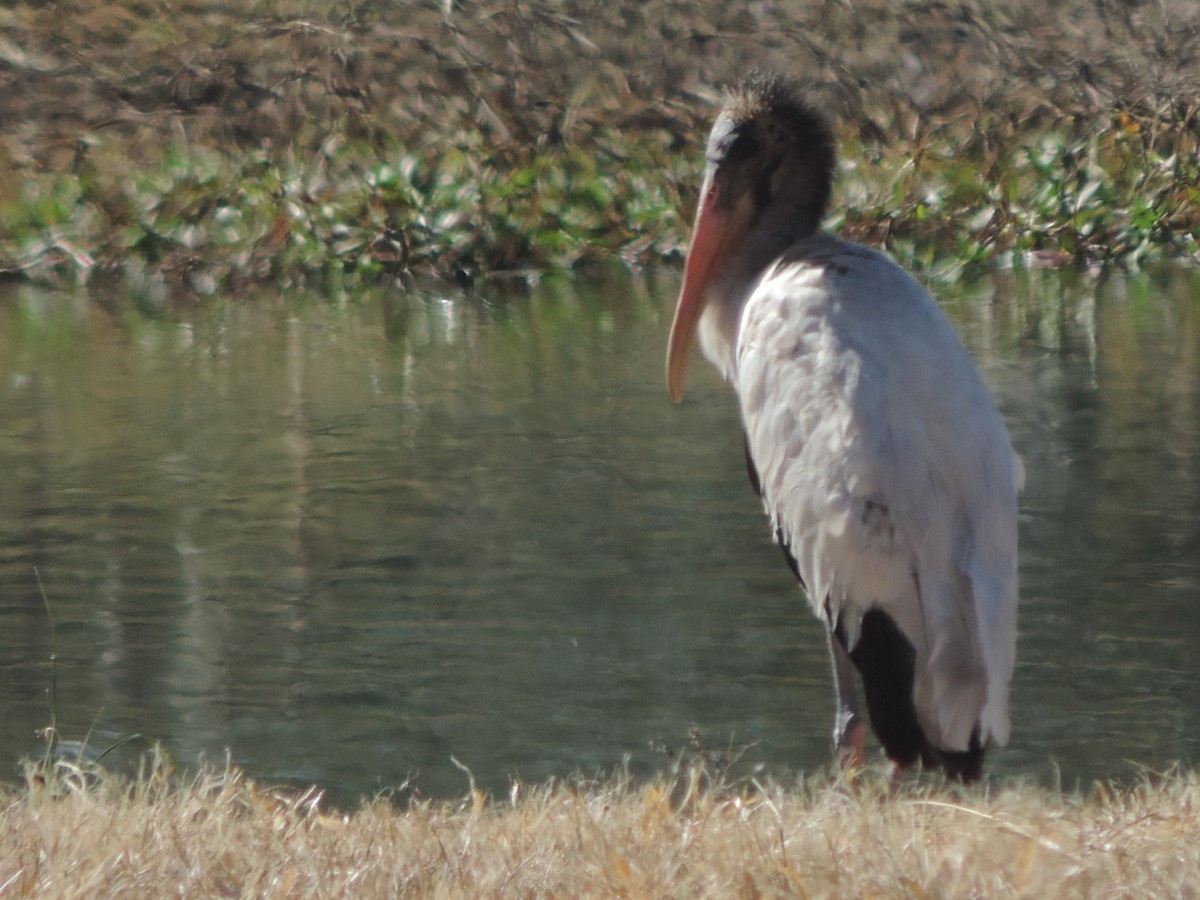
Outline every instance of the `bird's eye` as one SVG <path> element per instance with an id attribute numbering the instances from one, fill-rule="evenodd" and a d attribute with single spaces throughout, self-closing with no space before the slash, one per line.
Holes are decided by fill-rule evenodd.
<path id="1" fill-rule="evenodd" d="M 734 162 L 752 157 L 758 153 L 761 145 L 756 136 L 749 132 L 735 132 L 730 137 L 731 139 L 725 150 L 723 157 L 725 162 Z"/>

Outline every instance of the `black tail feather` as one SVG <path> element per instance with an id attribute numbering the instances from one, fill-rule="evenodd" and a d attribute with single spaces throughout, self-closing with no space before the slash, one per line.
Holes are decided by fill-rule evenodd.
<path id="1" fill-rule="evenodd" d="M 890 616 L 878 609 L 871 609 L 863 616 L 858 643 L 849 654 L 862 677 L 865 701 L 872 728 L 888 756 L 902 767 L 908 767 L 920 760 L 925 767 L 944 769 L 948 775 L 966 782 L 977 780 L 982 772 L 983 751 L 977 730 L 972 736 L 969 748 L 964 751 L 944 751 L 931 744 L 920 727 L 913 699 L 913 687 L 915 675 L 915 649 Z M 840 642 L 847 645 L 840 621 L 834 633 Z"/>
<path id="2" fill-rule="evenodd" d="M 944 751 L 931 744 L 921 730 L 913 701 L 913 688 L 915 676 L 915 649 L 890 616 L 878 609 L 871 609 L 864 615 L 859 640 L 850 656 L 863 679 L 865 701 L 872 728 L 888 756 L 902 767 L 908 767 L 920 760 L 925 767 L 944 769 L 949 776 L 968 783 L 977 780 L 982 772 L 983 750 L 976 729 L 966 751 Z M 804 589 L 805 585 L 797 562 L 781 529 L 777 533 L 778 542 L 792 571 Z M 761 480 L 750 453 L 748 436 L 744 443 L 748 477 L 757 495 L 762 496 Z M 846 647 L 846 637 L 839 621 L 834 635 Z"/>

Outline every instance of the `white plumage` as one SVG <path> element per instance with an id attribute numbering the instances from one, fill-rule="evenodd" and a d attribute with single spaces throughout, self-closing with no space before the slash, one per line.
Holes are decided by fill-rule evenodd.
<path id="1" fill-rule="evenodd" d="M 987 389 L 940 308 L 916 282 L 880 252 L 815 233 L 828 193 L 828 170 L 823 183 L 808 170 L 833 163 L 822 123 L 783 81 L 760 78 L 736 90 L 709 142 L 708 168 L 668 359 L 668 380 L 678 396 L 692 334 L 738 395 L 752 469 L 771 525 L 791 556 L 815 612 L 829 627 L 839 699 L 838 746 L 862 754 L 852 662 L 864 678 L 872 722 L 890 756 L 902 765 L 920 758 L 968 778 L 977 776 L 983 748 L 1009 736 L 1008 694 L 1015 656 L 1017 577 L 1016 499 L 1021 469 Z M 864 615 L 875 610 L 869 649 L 859 649 Z M 878 613 L 888 616 L 904 639 L 897 639 Z"/>
<path id="2" fill-rule="evenodd" d="M 874 605 L 889 613 L 916 648 L 918 680 L 914 700 L 928 738 L 945 749 L 965 751 L 977 721 L 983 739 L 1008 740 L 1007 688 L 1013 668 L 1016 586 L 1015 470 L 1005 431 L 975 368 L 938 307 L 916 283 L 881 254 L 820 235 L 800 242 L 761 279 L 746 301 L 737 335 L 715 335 L 701 327 L 701 344 L 709 356 L 707 341 L 736 343 L 735 364 L 727 376 L 737 392 L 752 458 L 758 472 L 766 511 L 795 556 L 816 612 L 832 627 L 840 617 L 853 650 L 863 612 Z"/>

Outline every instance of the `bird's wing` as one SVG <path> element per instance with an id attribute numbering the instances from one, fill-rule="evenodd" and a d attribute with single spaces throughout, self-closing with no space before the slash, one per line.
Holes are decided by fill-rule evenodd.
<path id="1" fill-rule="evenodd" d="M 736 380 L 750 451 L 759 474 L 765 507 L 798 563 L 815 611 L 832 625 L 840 622 L 853 647 L 863 612 L 876 605 L 889 613 L 914 646 L 919 664 L 914 697 L 924 725 L 945 749 L 965 748 L 977 722 L 983 738 L 1007 739 L 1007 690 L 1014 662 L 1016 589 L 1016 465 L 1004 427 L 976 369 L 939 308 L 917 283 L 880 253 L 821 236 L 799 243 L 763 278 L 745 306 L 738 338 Z"/>

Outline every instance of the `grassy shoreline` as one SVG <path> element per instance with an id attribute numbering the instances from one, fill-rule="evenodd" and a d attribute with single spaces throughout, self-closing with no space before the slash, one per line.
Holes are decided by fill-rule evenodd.
<path id="1" fill-rule="evenodd" d="M 843 162 L 830 227 L 851 238 L 884 246 L 912 266 L 1137 262 L 1200 254 L 1200 19 L 1191 0 L 1139 5 L 991 3 L 827 4 L 802 13 L 782 4 L 747 10 L 701 0 L 593 5 L 552 0 L 375 6 L 288 2 L 230 4 L 119 0 L 99 3 L 15 4 L 0 11 L 0 276 L 64 281 L 110 270 L 156 278 L 205 293 L 262 280 L 289 283 L 402 274 L 468 278 L 480 273 L 535 271 L 608 260 L 651 265 L 680 255 L 717 86 L 756 65 L 801 75 L 836 121 Z"/>
<path id="2" fill-rule="evenodd" d="M 826 773 L 789 786 L 754 781 L 714 786 L 702 769 L 637 785 L 626 778 L 514 786 L 508 798 L 490 800 L 474 790 L 459 801 L 412 800 L 402 807 L 380 797 L 346 813 L 323 808 L 320 790 L 290 791 L 259 785 L 232 766 L 178 778 L 163 760 L 150 758 L 138 778 L 91 777 L 65 766 L 0 794 L 0 896 L 565 896 L 1095 896 L 1099 893 L 1135 897 L 1192 896 L 1200 873 L 1200 780 L 1195 772 L 1173 772 L 1122 790 L 1099 785 L 1084 796 L 1013 783 L 965 789 L 932 782 L 912 782 L 890 793 L 878 773 L 862 773 L 853 788 Z"/>

